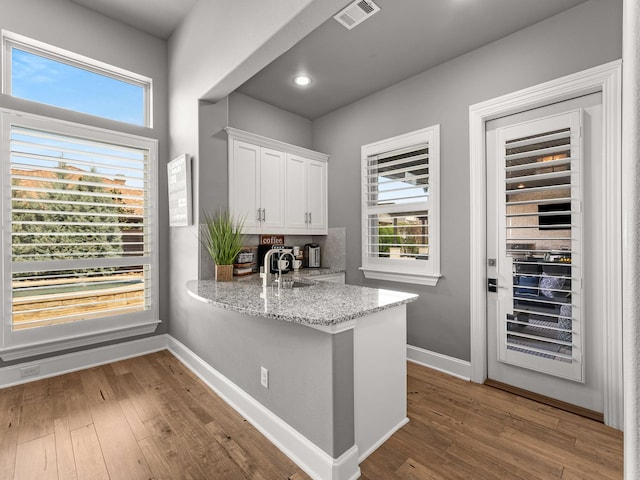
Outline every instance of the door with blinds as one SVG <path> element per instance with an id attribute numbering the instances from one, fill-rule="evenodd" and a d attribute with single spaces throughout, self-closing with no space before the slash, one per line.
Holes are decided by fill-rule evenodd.
<path id="1" fill-rule="evenodd" d="M 603 306 L 598 294 L 603 282 L 601 211 L 602 186 L 601 95 L 597 93 L 489 122 L 487 126 L 487 306 L 488 378 L 500 382 L 597 412 L 603 412 Z"/>

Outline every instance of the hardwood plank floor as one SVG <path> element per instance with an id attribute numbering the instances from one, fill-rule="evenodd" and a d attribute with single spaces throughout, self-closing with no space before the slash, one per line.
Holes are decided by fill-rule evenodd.
<path id="1" fill-rule="evenodd" d="M 394 435 L 361 465 L 364 480 L 389 479 L 451 480 L 458 479 L 496 480 L 501 479 L 546 480 L 552 479 L 619 480 L 623 478 L 623 433 L 600 423 L 499 390 L 483 385 L 473 384 L 409 362 L 408 367 L 408 411 L 410 423 Z"/>
<path id="2" fill-rule="evenodd" d="M 111 479 L 304 480 L 310 478 L 218 397 L 167 351 L 0 390 L 0 479 Z M 622 433 L 590 420 L 482 385 L 475 385 L 411 363 L 408 364 L 408 413 L 411 421 L 361 464 L 362 480 L 482 480 L 501 479 L 544 480 L 552 479 L 617 480 L 622 478 Z"/>

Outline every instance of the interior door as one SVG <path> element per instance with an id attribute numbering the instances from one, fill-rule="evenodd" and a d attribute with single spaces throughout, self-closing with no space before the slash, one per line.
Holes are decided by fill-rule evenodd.
<path id="1" fill-rule="evenodd" d="M 602 185 L 601 94 L 597 93 L 488 122 L 486 129 L 487 161 L 487 253 L 488 262 L 487 325 L 488 378 L 598 412 L 603 412 L 604 309 L 598 294 L 604 281 L 601 250 L 602 240 Z"/>

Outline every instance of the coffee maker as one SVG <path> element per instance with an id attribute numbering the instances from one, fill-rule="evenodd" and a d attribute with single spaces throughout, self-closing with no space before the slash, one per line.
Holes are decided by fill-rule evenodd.
<path id="1" fill-rule="evenodd" d="M 293 248 L 291 246 L 279 245 L 258 245 L 258 260 L 260 268 L 264 265 L 264 259 L 267 252 L 272 249 L 276 250 L 280 250 L 285 249 L 291 250 Z M 278 265 L 278 261 L 280 260 L 281 256 L 278 251 L 271 256 L 270 261 L 270 273 L 274 274 L 279 272 Z M 293 262 L 291 257 L 287 256 L 287 258 L 289 261 L 289 265 L 281 270 L 282 273 L 286 273 L 293 270 Z"/>
<path id="2" fill-rule="evenodd" d="M 303 266 L 307 268 L 320 268 L 321 264 L 320 246 L 316 243 L 309 243 L 304 245 L 304 255 Z"/>

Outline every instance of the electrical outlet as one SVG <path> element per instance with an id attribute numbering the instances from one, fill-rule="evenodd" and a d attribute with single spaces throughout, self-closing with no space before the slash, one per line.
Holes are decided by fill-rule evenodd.
<path id="1" fill-rule="evenodd" d="M 20 369 L 20 373 L 22 379 L 23 378 L 34 376 L 39 374 L 40 372 L 40 366 L 38 365 L 32 365 L 34 366 L 25 367 Z"/>
<path id="2" fill-rule="evenodd" d="M 269 387 L 269 374 L 268 369 L 264 368 L 266 367 L 261 367 L 261 385 L 266 388 L 268 389 Z"/>

